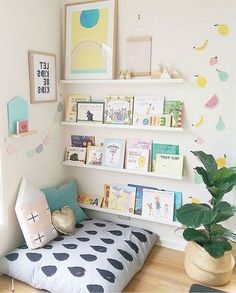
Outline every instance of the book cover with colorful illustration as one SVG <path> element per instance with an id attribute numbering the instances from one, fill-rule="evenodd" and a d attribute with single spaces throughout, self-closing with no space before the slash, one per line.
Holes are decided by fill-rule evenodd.
<path id="1" fill-rule="evenodd" d="M 133 151 L 132 150 L 136 149 L 137 150 L 145 150 L 145 154 L 141 154 L 141 151 L 139 156 L 136 156 L 135 165 L 137 166 L 136 170 L 149 171 L 151 170 L 151 158 L 152 144 L 152 140 L 148 139 L 129 139 L 126 144 L 126 168 L 128 169 L 132 169 L 128 167 L 127 168 L 128 165 L 129 153 Z M 146 150 L 147 152 L 148 150 L 148 161 L 146 160 L 147 154 Z M 148 164 L 147 169 L 146 167 L 146 163 Z M 131 157 L 132 158 L 133 154 Z"/>
<path id="2" fill-rule="evenodd" d="M 88 205 L 100 206 L 100 201 L 98 197 L 97 196 L 83 193 L 80 193 L 79 195 L 78 193 L 77 200 L 79 204 Z"/>
<path id="3" fill-rule="evenodd" d="M 156 218 L 156 219 L 161 221 L 162 222 L 171 222 L 173 221 L 174 209 L 174 192 L 168 191 L 164 191 L 147 189 L 143 189 L 143 203 L 142 216 L 151 217 Z"/>
<path id="4" fill-rule="evenodd" d="M 130 213 L 133 214 L 134 212 L 135 199 L 136 189 L 135 187 L 119 184 L 111 184 L 110 189 L 109 201 L 108 206 L 109 209 L 113 209 L 121 211 L 126 213 Z"/>
<path id="5" fill-rule="evenodd" d="M 115 124 L 132 125 L 133 109 L 133 96 L 107 96 L 109 97 L 105 97 L 105 108 L 104 123 L 111 124 Z"/>
<path id="6" fill-rule="evenodd" d="M 182 127 L 182 120 L 183 102 L 181 101 L 173 101 L 165 100 L 164 105 L 164 110 L 163 114 L 171 114 L 172 116 L 172 122 L 171 126 L 173 127 L 177 127 L 178 128 Z"/>
<path id="7" fill-rule="evenodd" d="M 74 147 L 83 147 L 94 146 L 95 144 L 95 136 L 87 136 L 75 135 L 71 135 L 71 145 Z"/>
<path id="8" fill-rule="evenodd" d="M 141 171 L 146 172 L 148 171 L 149 163 L 149 150 L 129 147 L 129 148 L 126 149 L 126 169 L 133 170 Z"/>
<path id="9" fill-rule="evenodd" d="M 104 208 L 108 208 L 109 204 L 110 190 L 110 184 L 104 184 L 104 190 L 102 199 L 101 203 L 101 207 Z"/>
<path id="10" fill-rule="evenodd" d="M 159 122 L 161 121 L 156 118 L 159 117 L 163 115 L 164 100 L 164 96 L 135 96 L 134 99 L 134 108 L 133 121 L 133 125 L 142 125 L 159 126 L 158 123 L 161 123 Z M 162 123 L 164 122 L 163 120 Z"/>
<path id="11" fill-rule="evenodd" d="M 135 203 L 134 210 L 134 214 L 141 215 L 142 215 L 143 196 L 143 189 L 148 189 L 157 190 L 157 188 L 145 186 L 132 184 L 128 184 L 128 186 L 135 187 L 136 189 Z"/>
<path id="12" fill-rule="evenodd" d="M 87 149 L 87 153 L 86 164 L 90 165 L 94 165 L 99 166 L 97 165 L 102 165 L 103 150 L 103 146 L 89 146 Z"/>

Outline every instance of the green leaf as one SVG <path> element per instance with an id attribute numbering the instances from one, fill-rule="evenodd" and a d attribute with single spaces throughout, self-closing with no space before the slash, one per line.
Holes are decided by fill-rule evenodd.
<path id="1" fill-rule="evenodd" d="M 203 245 L 204 248 L 211 256 L 215 258 L 219 258 L 223 256 L 226 251 L 230 251 L 232 248 L 231 244 L 226 240 L 225 239 L 217 240 L 219 239 L 214 239 L 209 242 Z"/>
<path id="2" fill-rule="evenodd" d="M 236 184 L 236 174 L 234 170 L 232 169 L 223 167 L 213 174 L 214 185 L 219 188 L 224 192 L 224 194 L 232 190 L 232 189 Z"/>
<path id="3" fill-rule="evenodd" d="M 192 203 L 194 204 L 186 204 L 181 207 L 177 210 L 177 218 L 179 222 L 189 227 L 197 228 L 201 225 L 206 225 L 211 223 L 213 219 L 213 211 L 209 205 L 205 204 L 196 204 Z"/>
<path id="4" fill-rule="evenodd" d="M 214 186 L 210 187 L 206 186 L 207 189 L 211 194 L 214 198 L 218 200 L 221 199 L 224 194 L 225 193 L 222 193 L 221 189 L 218 188 Z"/>
<path id="5" fill-rule="evenodd" d="M 214 223 L 218 223 L 224 221 L 228 219 L 234 215 L 234 212 L 232 207 L 229 203 L 225 201 L 221 201 L 214 207 L 213 211 Z"/>
<path id="6" fill-rule="evenodd" d="M 213 173 L 218 170 L 217 164 L 214 158 L 211 154 L 207 154 L 201 151 L 192 151 L 193 154 L 198 157 L 200 161 L 201 161 L 205 168 L 208 172 Z"/>
<path id="7" fill-rule="evenodd" d="M 205 243 L 209 242 L 210 238 L 206 231 L 204 230 L 198 230 L 191 228 L 186 228 L 184 231 L 183 235 L 185 240 L 188 241 L 195 241 L 199 243 Z"/>
<path id="8" fill-rule="evenodd" d="M 213 184 L 213 179 L 212 175 L 208 172 L 202 167 L 198 167 L 194 168 L 199 175 L 201 175 L 204 182 L 207 186 L 212 186 Z"/>
<path id="9" fill-rule="evenodd" d="M 222 225 L 214 225 L 210 232 L 210 237 L 215 238 L 225 238 L 234 242 L 236 242 L 236 234 L 232 231 L 223 227 Z"/>

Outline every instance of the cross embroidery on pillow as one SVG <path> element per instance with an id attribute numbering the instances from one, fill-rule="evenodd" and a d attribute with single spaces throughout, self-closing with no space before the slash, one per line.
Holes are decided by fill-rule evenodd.
<path id="1" fill-rule="evenodd" d="M 42 243 L 44 241 L 42 239 L 46 236 L 42 233 L 38 233 L 35 239 L 34 238 L 34 242 L 38 242 Z"/>
<path id="2" fill-rule="evenodd" d="M 28 220 L 30 224 L 34 223 L 39 220 L 39 216 L 37 212 L 31 212 L 27 217 Z"/>

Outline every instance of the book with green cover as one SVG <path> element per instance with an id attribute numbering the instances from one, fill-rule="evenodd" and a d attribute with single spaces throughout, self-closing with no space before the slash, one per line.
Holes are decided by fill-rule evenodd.
<path id="1" fill-rule="evenodd" d="M 182 127 L 182 117 L 183 103 L 184 102 L 175 100 L 177 101 L 171 100 L 173 101 L 165 100 L 164 105 L 163 115 L 164 114 L 171 114 L 172 116 L 172 120 L 171 127 Z"/>
<path id="2" fill-rule="evenodd" d="M 156 159 L 156 155 L 159 154 L 168 154 L 179 155 L 179 145 L 165 144 L 153 143 L 152 148 L 152 171 L 155 172 Z"/>

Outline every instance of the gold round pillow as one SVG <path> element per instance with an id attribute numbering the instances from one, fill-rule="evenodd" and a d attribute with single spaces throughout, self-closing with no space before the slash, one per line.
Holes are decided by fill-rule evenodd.
<path id="1" fill-rule="evenodd" d="M 60 232 L 66 235 L 71 235 L 75 233 L 75 227 L 76 221 L 75 216 L 73 210 L 68 206 L 66 206 L 62 208 L 61 211 L 57 210 L 52 213 L 52 223 L 55 228 Z"/>

